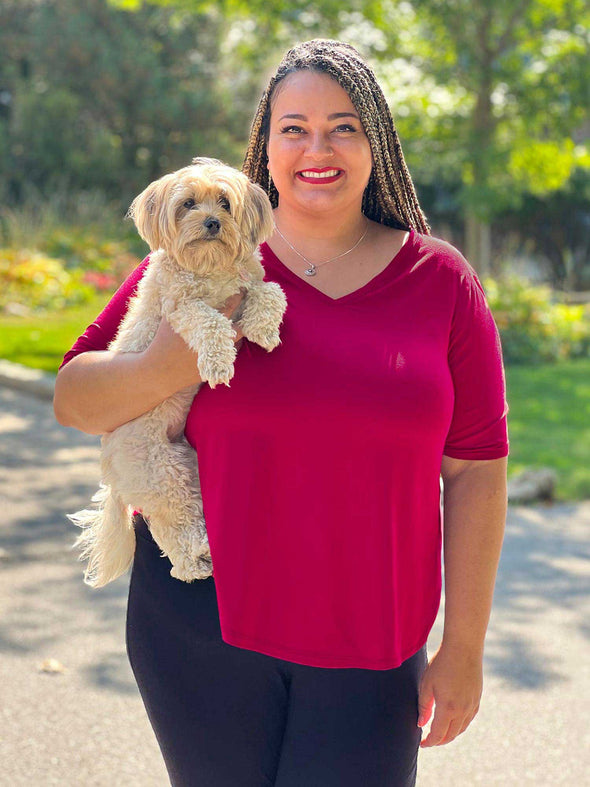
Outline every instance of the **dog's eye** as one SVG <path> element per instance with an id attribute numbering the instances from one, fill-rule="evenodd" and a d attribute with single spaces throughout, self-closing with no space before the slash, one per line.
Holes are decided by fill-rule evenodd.
<path id="1" fill-rule="evenodd" d="M 183 203 L 183 206 L 188 209 L 192 209 L 195 205 L 196 204 L 194 199 L 191 198 L 189 199 Z"/>
<path id="2" fill-rule="evenodd" d="M 218 201 L 222 208 L 228 212 L 230 212 L 230 203 L 226 196 L 220 196 L 219 200 Z"/>

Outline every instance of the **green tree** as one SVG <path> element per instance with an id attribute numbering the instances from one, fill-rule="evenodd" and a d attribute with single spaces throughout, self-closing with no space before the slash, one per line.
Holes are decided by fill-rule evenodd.
<path id="1" fill-rule="evenodd" d="M 521 205 L 506 212 L 499 218 L 503 231 L 521 239 L 521 249 L 545 263 L 549 280 L 555 288 L 573 291 L 579 290 L 590 291 L 590 168 L 577 168 L 562 188 L 539 197 L 534 194 L 525 194 Z"/>
<path id="2" fill-rule="evenodd" d="M 518 210 L 529 194 L 541 199 L 565 188 L 576 169 L 590 166 L 588 139 L 590 127 L 590 7 L 585 0 L 457 0 L 416 0 L 395 5 L 402 28 L 397 56 L 413 78 L 412 87 L 404 93 L 396 89 L 396 79 L 391 79 L 393 101 L 400 97 L 404 113 L 398 126 L 413 139 L 422 138 L 415 146 L 431 175 L 423 174 L 423 179 L 449 181 L 449 172 L 455 174 L 456 197 L 464 216 L 467 256 L 481 272 L 489 271 L 491 255 L 490 223 L 508 210 Z"/>
<path id="3" fill-rule="evenodd" d="M 188 163 L 192 155 L 218 155 L 237 162 L 240 157 L 234 110 L 227 90 L 216 82 L 224 30 L 223 19 L 214 10 L 191 15 L 150 5 L 133 14 L 113 7 L 104 0 L 53 0 L 14 2 L 0 0 L 0 98 L 7 96 L 4 113 L 0 111 L 0 173 L 7 198 L 20 200 L 30 184 L 47 194 L 58 184 L 72 190 L 99 188 L 111 196 L 127 200 L 148 182 L 168 169 Z"/>

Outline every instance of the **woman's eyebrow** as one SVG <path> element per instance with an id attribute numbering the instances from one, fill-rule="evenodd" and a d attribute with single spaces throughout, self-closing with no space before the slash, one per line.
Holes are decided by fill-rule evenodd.
<path id="1" fill-rule="evenodd" d="M 358 120 L 358 116 L 354 113 L 348 112 L 339 112 L 337 113 L 333 113 L 328 116 L 329 121 L 345 117 L 350 117 L 354 118 Z M 287 119 L 297 119 L 307 121 L 308 119 L 305 115 L 296 113 L 290 113 L 282 116 L 279 120 Z"/>
<path id="2" fill-rule="evenodd" d="M 290 114 L 286 114 L 282 116 L 279 120 L 282 120 L 287 118 L 292 119 L 307 120 L 307 117 L 301 114 L 292 113 Z"/>
<path id="3" fill-rule="evenodd" d="M 358 119 L 358 115 L 354 114 L 356 113 L 346 112 L 342 112 L 338 113 L 334 113 L 328 116 L 328 120 L 332 120 L 345 117 L 350 117 Z"/>

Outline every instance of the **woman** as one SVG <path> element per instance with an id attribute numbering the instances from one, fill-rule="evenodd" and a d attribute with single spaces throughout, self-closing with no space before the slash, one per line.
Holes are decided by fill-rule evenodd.
<path id="1" fill-rule="evenodd" d="M 173 579 L 140 517 L 128 606 L 127 641 L 130 660 L 173 785 L 313 787 L 415 785 L 418 748 L 448 743 L 465 730 L 477 712 L 482 689 L 482 656 L 506 512 L 507 411 L 499 337 L 476 275 L 456 249 L 429 235 L 386 103 L 372 72 L 352 46 L 318 39 L 289 50 L 263 96 L 253 123 L 244 171 L 267 190 L 275 209 L 276 232 L 261 249 L 267 278 L 281 283 L 289 303 L 282 328 L 282 344 L 269 355 L 247 340 L 239 351 L 231 387 L 200 388 L 187 421 L 186 435 L 197 451 L 215 577 L 188 585 Z M 116 356 L 105 350 L 146 263 L 141 265 L 70 352 L 56 382 L 55 409 L 59 422 L 93 433 L 108 431 L 148 410 L 176 390 L 199 381 L 194 356 L 164 323 L 146 353 Z M 439 476 L 444 480 L 445 619 L 442 643 L 427 665 L 425 643 L 439 606 L 441 531 Z M 420 745 L 421 728 L 432 718 L 430 733 Z M 226 304 L 229 316 L 240 302 L 236 297 Z"/>

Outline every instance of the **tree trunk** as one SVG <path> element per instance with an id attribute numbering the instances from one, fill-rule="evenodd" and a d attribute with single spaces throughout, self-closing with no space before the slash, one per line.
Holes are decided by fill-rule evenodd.
<path id="1" fill-rule="evenodd" d="M 490 154 L 493 149 L 495 122 L 492 110 L 492 93 L 495 80 L 494 69 L 494 53 L 491 47 L 493 5 L 483 6 L 486 10 L 477 27 L 479 51 L 477 67 L 479 74 L 478 92 L 472 120 L 470 155 L 473 180 L 471 198 L 466 204 L 465 215 L 465 256 L 480 276 L 491 275 L 491 237 L 490 218 L 493 214 L 493 206 L 487 202 L 491 197 L 487 186 L 492 172 Z"/>
<path id="2" fill-rule="evenodd" d="M 465 250 L 464 255 L 477 272 L 480 277 L 490 275 L 491 271 L 491 229 L 490 224 L 479 219 L 473 211 L 467 209 L 465 217 Z"/>

